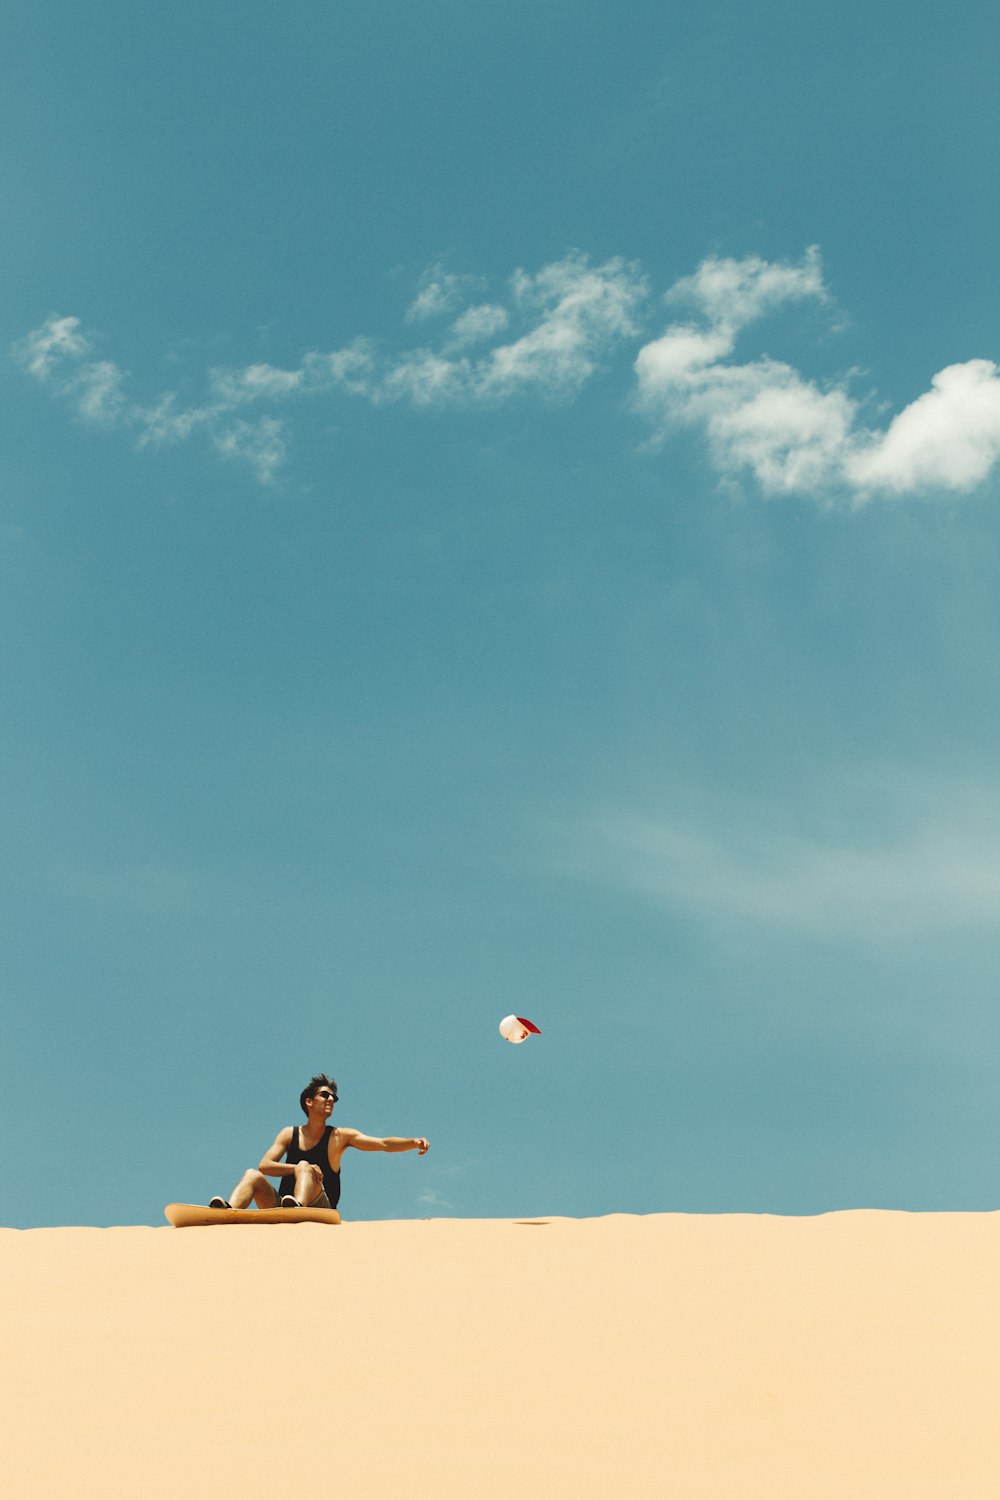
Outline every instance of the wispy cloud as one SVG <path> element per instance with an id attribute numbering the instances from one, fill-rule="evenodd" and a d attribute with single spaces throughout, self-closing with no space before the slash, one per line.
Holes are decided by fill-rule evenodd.
<path id="1" fill-rule="evenodd" d="M 268 483 L 285 461 L 286 451 L 281 422 L 271 417 L 262 417 L 256 423 L 237 418 L 227 426 L 219 426 L 213 433 L 213 441 L 218 452 L 225 458 L 244 460 L 250 464 L 261 483 Z"/>
<path id="2" fill-rule="evenodd" d="M 200 406 L 183 406 L 175 392 L 165 392 L 147 406 L 127 396 L 128 374 L 111 360 L 93 358 L 93 340 L 83 333 L 79 318 L 54 316 L 13 346 L 13 354 L 27 372 L 56 395 L 66 398 L 82 420 L 102 427 L 126 427 L 134 430 L 139 448 L 186 441 L 196 430 L 206 429 L 216 450 L 225 458 L 247 461 L 261 483 L 269 483 L 285 458 L 281 421 L 269 416 L 252 423 L 231 417 L 234 409 L 261 394 L 273 396 L 281 382 L 266 379 L 267 366 L 255 366 L 243 373 L 242 388 L 227 389 L 224 381 L 211 380 L 212 398 Z"/>
<path id="3" fill-rule="evenodd" d="M 692 275 L 677 281 L 667 294 L 667 301 L 693 303 L 714 327 L 735 332 L 787 302 L 813 298 L 826 299 L 819 247 L 811 246 L 800 263 L 774 263 L 753 256 L 740 259 L 708 257 Z"/>
<path id="4" fill-rule="evenodd" d="M 58 367 L 66 361 L 83 359 L 90 351 L 90 345 L 80 331 L 80 320 L 75 317 L 60 317 L 52 316 L 39 328 L 31 332 L 13 346 L 14 356 L 32 376 L 43 382 L 54 381 Z"/>
<path id="5" fill-rule="evenodd" d="M 455 349 L 488 340 L 508 326 L 510 315 L 507 309 L 499 305 L 486 303 L 467 308 L 453 323 L 449 331 L 448 348 Z"/>
<path id="6" fill-rule="evenodd" d="M 642 338 L 648 286 L 640 266 L 619 257 L 597 264 L 575 251 L 535 272 L 518 269 L 490 300 L 483 300 L 486 279 L 433 266 L 424 274 L 403 321 L 434 333 L 418 347 L 396 348 L 363 336 L 331 351 L 310 350 L 290 369 L 261 362 L 207 370 L 203 399 L 192 402 L 169 390 L 144 403 L 129 396 L 129 375 L 111 360 L 98 358 L 77 317 L 52 317 L 13 347 L 27 374 L 71 404 L 81 419 L 99 426 L 130 428 L 142 449 L 181 443 L 203 432 L 217 454 L 248 463 L 262 484 L 273 482 L 285 461 L 289 435 L 276 410 L 307 398 L 349 396 L 383 407 L 404 403 L 423 410 L 496 406 L 514 399 L 570 400 L 604 366 L 618 347 Z M 863 403 L 850 393 L 845 374 L 821 383 L 769 354 L 741 362 L 735 355 L 747 328 L 784 309 L 830 302 L 819 252 L 814 246 L 797 262 L 710 257 L 666 292 L 667 306 L 687 313 L 637 350 L 633 400 L 660 446 L 681 426 L 700 430 L 720 479 L 750 478 L 763 493 L 865 501 L 877 495 L 967 490 L 984 481 L 1000 459 L 1000 370 L 982 357 L 950 366 L 933 376 L 931 387 L 882 428 L 866 425 Z"/>
<path id="7" fill-rule="evenodd" d="M 138 429 L 138 447 L 160 447 L 187 440 L 196 430 L 210 426 L 223 410 L 223 406 L 182 406 L 176 393 L 167 391 L 148 407 L 135 406 L 132 417 Z"/>
<path id="8" fill-rule="evenodd" d="M 484 279 L 473 275 L 448 272 L 440 262 L 426 269 L 421 278 L 417 294 L 407 310 L 406 319 L 407 323 L 427 321 L 452 314 L 465 302 L 470 300 L 481 292 L 485 285 Z"/>
<path id="9" fill-rule="evenodd" d="M 176 391 L 165 391 L 146 404 L 126 397 L 128 375 L 111 361 L 93 358 L 94 345 L 76 317 L 52 317 L 13 347 L 14 356 L 34 379 L 68 401 L 85 422 L 133 429 L 140 449 L 180 443 L 203 431 L 221 456 L 248 462 L 261 483 L 271 483 L 285 462 L 287 443 L 283 422 L 270 411 L 251 421 L 240 414 L 248 407 L 272 407 L 305 397 L 338 394 L 365 398 L 380 406 L 404 401 L 418 408 L 500 402 L 526 392 L 564 398 L 579 390 L 614 343 L 639 332 L 634 314 L 646 291 L 639 271 L 618 259 L 593 267 L 584 255 L 573 254 L 532 274 L 519 270 L 509 281 L 509 305 L 477 302 L 459 312 L 464 298 L 482 292 L 482 278 L 448 275 L 436 267 L 407 313 L 409 323 L 446 315 L 451 318 L 437 345 L 393 353 L 362 337 L 335 351 L 309 351 L 294 369 L 263 363 L 209 369 L 204 400 L 186 404 Z M 518 336 L 505 343 L 493 342 L 514 322 Z M 476 359 L 463 350 L 492 342 Z"/>
<path id="10" fill-rule="evenodd" d="M 94 347 L 82 331 L 79 319 L 74 317 L 50 317 L 47 321 L 13 346 L 13 355 L 31 376 L 57 394 L 68 397 L 85 420 L 100 425 L 115 425 L 126 409 L 124 389 L 127 377 L 124 371 L 111 361 L 91 358 Z"/>
<path id="11" fill-rule="evenodd" d="M 417 407 L 498 403 L 523 394 L 565 398 L 579 391 L 614 345 L 639 333 L 637 312 L 648 290 L 639 268 L 619 258 L 594 267 L 584 255 L 572 254 L 532 275 L 519 269 L 509 281 L 509 308 L 493 302 L 470 307 L 452 322 L 440 344 L 386 356 L 380 375 L 366 392 L 375 402 L 405 401 Z M 476 358 L 458 352 L 470 344 L 489 341 L 513 324 L 518 337 L 494 345 Z"/>
<path id="12" fill-rule="evenodd" d="M 700 824 L 681 818 L 618 812 L 591 820 L 575 832 L 567 867 L 578 875 L 631 888 L 673 909 L 717 926 L 743 922 L 812 934 L 839 934 L 872 939 L 908 938 L 943 930 L 1000 930 L 1000 806 L 990 793 L 924 789 L 912 806 L 905 796 L 898 802 L 895 832 L 879 838 L 850 826 L 839 837 L 775 831 L 772 810 L 722 826 Z M 927 798 L 938 811 L 926 811 Z"/>
<path id="13" fill-rule="evenodd" d="M 511 281 L 516 309 L 538 321 L 516 341 L 496 347 L 474 368 L 471 386 L 473 395 L 487 399 L 508 396 L 527 386 L 555 393 L 575 393 L 594 372 L 599 360 L 616 342 L 638 334 L 637 311 L 647 292 L 645 279 L 636 265 L 617 258 L 593 268 L 584 256 L 574 255 L 546 267 L 535 276 L 519 271 Z"/>
<path id="14" fill-rule="evenodd" d="M 884 432 L 863 426 L 859 406 L 841 379 L 822 385 L 805 378 L 793 366 L 767 356 L 743 364 L 732 361 L 740 333 L 751 323 L 791 302 L 828 299 L 818 251 L 814 246 L 798 264 L 709 258 L 694 275 L 676 283 L 667 300 L 688 303 L 700 314 L 700 322 L 676 322 L 640 350 L 636 362 L 637 404 L 661 439 L 681 425 L 703 430 L 715 468 L 726 479 L 751 474 L 764 492 L 823 496 L 847 493 L 859 502 L 881 491 L 904 495 L 930 489 L 965 491 L 984 480 L 1000 456 L 1000 374 L 995 364 L 981 358 L 949 367 L 933 377 L 932 389 L 901 412 Z"/>
<path id="15" fill-rule="evenodd" d="M 437 1190 L 433 1188 L 425 1188 L 417 1195 L 417 1202 L 423 1206 L 440 1209 L 454 1209 L 454 1204 L 448 1200 Z"/>

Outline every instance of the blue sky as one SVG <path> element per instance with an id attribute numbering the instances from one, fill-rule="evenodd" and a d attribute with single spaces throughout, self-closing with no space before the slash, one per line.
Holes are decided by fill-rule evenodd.
<path id="1" fill-rule="evenodd" d="M 842 4 L 387 3 L 48 4 L 11 2 L 4 23 L 5 254 L 0 612 L 5 1133 L 17 1156 L 42 1146 L 45 1189 L 12 1172 L 2 1212 L 7 1224 L 159 1222 L 163 1202 L 222 1192 L 296 1114 L 297 1093 L 314 1068 L 336 1074 L 343 1122 L 374 1133 L 429 1135 L 431 1155 L 347 1159 L 343 1206 L 347 1217 L 995 1207 L 1000 933 L 1000 540 L 997 15 L 987 3 Z M 495 1028 L 511 1010 L 536 1020 L 544 1035 L 511 1048 Z"/>

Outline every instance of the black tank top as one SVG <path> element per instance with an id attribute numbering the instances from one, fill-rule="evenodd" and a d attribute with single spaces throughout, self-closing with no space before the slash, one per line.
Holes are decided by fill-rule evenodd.
<path id="1" fill-rule="evenodd" d="M 327 1126 L 322 1137 L 312 1148 L 305 1150 L 300 1145 L 299 1127 L 292 1127 L 292 1138 L 285 1154 L 286 1165 L 294 1165 L 302 1161 L 310 1162 L 320 1166 L 323 1174 L 324 1187 L 331 1206 L 336 1209 L 340 1196 L 340 1173 L 331 1168 L 329 1160 L 329 1141 L 333 1127 Z M 284 1178 L 281 1191 L 293 1191 L 294 1184 L 285 1189 L 284 1183 L 289 1183 L 292 1179 Z"/>

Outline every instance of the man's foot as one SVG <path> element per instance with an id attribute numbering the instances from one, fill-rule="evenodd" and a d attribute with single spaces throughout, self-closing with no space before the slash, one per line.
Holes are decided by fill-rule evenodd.
<path id="1" fill-rule="evenodd" d="M 213 1209 L 226 1209 L 231 1210 L 232 1206 L 230 1202 L 219 1196 L 215 1196 L 210 1201 L 208 1206 Z"/>
<path id="2" fill-rule="evenodd" d="M 300 1209 L 302 1206 L 294 1196 L 285 1194 L 281 1197 L 280 1204 L 281 1208 Z"/>

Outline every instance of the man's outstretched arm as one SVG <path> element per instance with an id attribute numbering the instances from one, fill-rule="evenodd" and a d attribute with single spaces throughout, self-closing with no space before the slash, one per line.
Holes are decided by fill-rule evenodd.
<path id="1" fill-rule="evenodd" d="M 357 1130 L 343 1129 L 342 1133 L 346 1136 L 345 1146 L 350 1146 L 363 1151 L 381 1151 L 395 1153 L 416 1150 L 422 1155 L 428 1151 L 429 1143 L 426 1138 L 409 1138 L 391 1137 L 379 1138 L 368 1136 Z"/>

